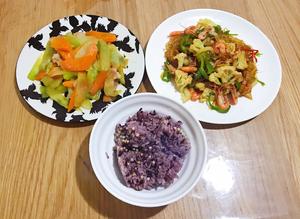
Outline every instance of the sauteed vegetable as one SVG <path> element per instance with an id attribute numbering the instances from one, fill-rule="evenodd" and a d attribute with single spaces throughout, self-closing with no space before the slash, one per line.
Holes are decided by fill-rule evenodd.
<path id="1" fill-rule="evenodd" d="M 104 92 L 103 101 L 109 102 L 113 100 L 120 92 L 117 88 L 119 84 L 125 84 L 124 73 L 124 69 L 127 65 L 128 61 L 124 56 L 120 54 L 117 48 L 113 43 L 117 38 L 115 34 L 102 32 L 91 31 L 85 33 L 81 32 L 73 34 L 69 33 L 65 35 L 50 38 L 45 50 L 41 56 L 36 61 L 28 75 L 29 80 L 33 80 L 41 81 L 40 91 L 43 98 L 49 97 L 64 107 L 70 112 L 70 111 L 82 108 L 90 109 L 92 106 L 92 101 L 99 99 L 101 92 Z"/>

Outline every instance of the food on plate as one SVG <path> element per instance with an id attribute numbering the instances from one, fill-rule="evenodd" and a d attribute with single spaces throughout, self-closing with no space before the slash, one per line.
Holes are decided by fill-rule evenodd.
<path id="1" fill-rule="evenodd" d="M 259 51 L 254 49 L 243 41 L 234 36 L 237 34 L 231 34 L 229 30 L 225 29 L 208 19 L 200 19 L 196 25 L 187 27 L 182 31 L 175 31 L 170 33 L 168 43 L 166 44 L 165 55 L 166 60 L 164 64 L 161 79 L 167 82 L 172 82 L 177 90 L 181 93 L 181 97 L 184 102 L 189 100 L 193 101 L 206 102 L 210 108 L 218 112 L 223 113 L 228 112 L 231 106 L 237 104 L 238 98 L 243 96 L 252 99 L 251 91 L 257 82 L 263 83 L 257 79 L 257 68 L 256 66 L 257 58 L 260 54 Z"/>
<path id="2" fill-rule="evenodd" d="M 123 124 L 118 124 L 115 130 L 114 137 L 116 154 L 120 171 L 127 186 L 139 191 L 143 189 L 149 190 L 155 188 L 168 186 L 173 182 L 181 168 L 186 157 L 190 149 L 190 143 L 184 134 L 181 127 L 183 122 L 179 121 L 176 121 L 169 116 L 158 113 L 154 111 L 147 112 L 140 109 L 137 113 L 127 119 L 127 121 Z"/>
<path id="3" fill-rule="evenodd" d="M 82 108 L 91 109 L 92 105 L 92 101 L 100 99 L 100 93 L 104 92 L 103 100 L 109 102 L 113 100 L 120 92 L 117 88 L 120 84 L 125 84 L 124 73 L 124 68 L 127 67 L 128 61 L 123 55 L 119 53 L 117 47 L 112 43 L 116 41 L 116 35 L 111 33 L 91 31 L 89 32 L 67 33 L 66 35 L 62 35 L 50 38 L 44 52 L 36 61 L 28 75 L 28 78 L 33 81 L 36 80 L 41 82 L 40 92 L 43 98 L 50 98 L 62 106 L 66 108 L 68 112 Z"/>

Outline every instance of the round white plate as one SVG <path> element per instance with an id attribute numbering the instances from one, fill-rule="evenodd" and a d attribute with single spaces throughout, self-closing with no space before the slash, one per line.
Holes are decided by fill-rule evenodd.
<path id="1" fill-rule="evenodd" d="M 200 124 L 189 111 L 176 102 L 170 99 L 157 94 L 149 93 L 142 93 L 133 95 L 125 98 L 112 105 L 99 117 L 94 126 L 90 137 L 89 146 L 89 151 L 91 163 L 94 171 L 98 179 L 106 190 L 119 199 L 133 205 L 147 207 L 163 206 L 173 202 L 179 199 L 189 192 L 196 184 L 200 178 L 203 167 L 206 161 L 207 153 L 207 146 L 205 134 Z M 156 112 L 171 116 L 175 120 L 179 120 L 183 123 L 182 128 L 186 136 L 189 140 L 191 144 L 191 149 L 186 159 L 177 179 L 167 188 L 157 188 L 159 189 L 137 191 L 124 185 L 120 180 L 121 175 L 119 173 L 117 163 L 114 159 L 113 147 L 115 146 L 114 139 L 115 126 L 120 123 L 124 124 L 127 119 L 138 111 L 141 108 L 145 111 L 157 110 Z"/>
<path id="2" fill-rule="evenodd" d="M 272 102 L 276 97 L 280 87 L 282 74 L 280 61 L 277 52 L 269 39 L 255 26 L 246 20 L 240 17 L 230 13 L 222 11 L 210 9 L 196 9 L 179 13 L 168 18 L 157 27 L 150 38 L 146 50 L 146 68 L 148 76 L 156 92 L 181 103 L 185 107 L 199 120 L 205 122 L 219 124 L 227 124 L 240 122 L 248 120 L 260 114 L 270 106 Z M 225 28 L 229 29 L 231 33 L 238 34 L 238 38 L 242 39 L 246 43 L 259 50 L 262 56 L 258 58 L 257 66 L 258 70 L 258 79 L 266 83 L 264 87 L 258 84 L 252 90 L 253 101 L 243 97 L 238 99 L 237 105 L 231 107 L 230 112 L 223 114 L 209 109 L 205 103 L 194 102 L 190 101 L 182 103 L 179 92 L 177 92 L 172 84 L 164 82 L 159 78 L 162 71 L 162 67 L 165 60 L 164 55 L 165 46 L 168 40 L 169 33 L 176 30 L 182 30 L 186 27 L 196 24 L 198 19 L 208 18 Z"/>
<path id="3" fill-rule="evenodd" d="M 67 122 L 82 122 L 96 120 L 100 114 L 104 111 L 109 104 L 103 102 L 103 95 L 101 95 L 100 100 L 93 102 L 93 106 L 91 110 L 76 111 L 68 113 L 66 109 L 49 98 L 47 99 L 42 99 L 39 89 L 41 83 L 37 81 L 32 81 L 27 78 L 28 73 L 37 59 L 44 50 L 47 43 L 50 38 L 59 35 L 65 34 L 68 32 L 76 33 L 75 32 L 95 30 L 105 32 L 111 32 L 117 34 L 117 41 L 114 43 L 118 48 L 121 54 L 125 55 L 128 59 L 128 66 L 125 70 L 126 85 L 120 88 L 124 92 L 118 96 L 117 100 L 121 98 L 135 93 L 139 86 L 142 80 L 144 71 L 144 57 L 143 50 L 138 40 L 133 33 L 120 23 L 109 18 L 92 15 L 77 15 L 63 18 L 52 22 L 44 27 L 32 36 L 27 42 L 21 52 L 16 67 L 16 78 L 18 87 L 22 96 L 31 107 L 38 112 L 52 119 Z"/>

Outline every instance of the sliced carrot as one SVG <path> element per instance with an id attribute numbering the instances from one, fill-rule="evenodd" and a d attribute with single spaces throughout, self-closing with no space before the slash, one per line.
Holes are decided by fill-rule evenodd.
<path id="1" fill-rule="evenodd" d="M 58 50 L 58 52 L 62 59 L 67 59 L 72 57 L 72 52 L 62 51 L 64 50 Z"/>
<path id="2" fill-rule="evenodd" d="M 79 50 L 81 47 L 76 47 L 78 48 L 72 49 L 69 53 L 68 51 L 58 50 L 58 52 L 61 57 L 61 58 L 65 60 L 65 59 L 74 58 L 76 54 Z"/>
<path id="3" fill-rule="evenodd" d="M 41 71 L 36 75 L 35 80 L 41 80 L 45 75 L 46 77 L 46 72 L 45 71 Z"/>
<path id="4" fill-rule="evenodd" d="M 67 88 L 74 88 L 75 86 L 74 85 L 74 81 L 72 80 L 68 80 L 70 81 L 65 81 L 63 82 L 63 86 Z"/>
<path id="5" fill-rule="evenodd" d="M 75 59 L 72 58 L 61 61 L 61 66 L 64 70 L 71 71 L 77 71 L 75 72 L 81 71 L 85 71 L 95 62 L 96 58 L 96 53 L 95 55 L 91 55 L 85 56 L 81 58 Z"/>
<path id="6" fill-rule="evenodd" d="M 62 36 L 58 36 L 51 39 L 51 47 L 55 49 L 57 51 L 65 51 L 70 52 L 72 49 L 71 44 Z"/>
<path id="7" fill-rule="evenodd" d="M 111 43 L 116 41 L 117 37 L 116 35 L 112 33 L 102 32 L 92 31 L 88 31 L 90 32 L 86 32 L 86 36 L 91 36 L 95 37 L 99 39 L 101 39 L 107 42 Z"/>
<path id="8" fill-rule="evenodd" d="M 90 90 L 91 95 L 95 95 L 97 92 L 97 91 L 101 90 L 104 86 L 105 80 L 107 77 L 107 73 L 106 71 L 102 71 L 100 72 L 99 72 Z"/>
<path id="9" fill-rule="evenodd" d="M 75 105 L 75 100 L 76 92 L 77 91 L 73 90 L 72 94 L 71 94 L 69 102 L 67 111 L 69 112 L 73 109 Z"/>
<path id="10" fill-rule="evenodd" d="M 75 57 L 75 56 L 77 53 L 81 48 L 81 46 L 74 48 L 71 52 L 71 57 Z"/>
<path id="11" fill-rule="evenodd" d="M 91 44 L 91 45 L 87 51 L 87 54 L 84 56 L 80 58 L 74 59 L 76 58 L 71 57 L 67 59 L 61 61 L 61 66 L 64 70 L 71 71 L 85 71 L 95 62 L 97 54 L 97 47 L 95 44 Z"/>

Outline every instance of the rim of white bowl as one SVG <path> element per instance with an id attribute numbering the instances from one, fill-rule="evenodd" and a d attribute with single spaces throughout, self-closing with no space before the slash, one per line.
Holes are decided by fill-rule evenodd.
<path id="1" fill-rule="evenodd" d="M 107 191 L 120 200 L 129 204 L 142 207 L 154 207 L 163 206 L 174 202 L 183 197 L 193 189 L 200 179 L 207 159 L 207 142 L 205 133 L 200 123 L 188 110 L 178 103 L 171 99 L 155 93 L 139 93 L 124 98 L 113 104 L 104 111 L 97 120 L 92 130 L 89 142 L 89 154 L 93 170 L 98 180 Z M 156 200 L 153 202 L 145 201 L 141 196 L 140 192 L 122 185 L 120 181 L 113 187 L 114 182 L 109 178 L 107 169 L 99 170 L 102 168 L 99 165 L 100 156 L 96 157 L 95 152 L 97 145 L 95 141 L 98 129 L 112 111 L 122 107 L 124 102 L 130 105 L 135 99 L 148 101 L 158 99 L 165 102 L 163 104 L 170 104 L 177 107 L 187 116 L 194 130 L 200 131 L 200 133 L 197 132 L 195 137 L 197 144 L 194 150 L 198 149 L 198 153 L 202 155 L 202 161 L 199 165 L 201 166 L 197 170 L 197 175 L 192 178 L 191 176 L 185 178 L 194 180 L 189 183 L 189 187 L 182 190 L 178 190 L 178 194 L 175 192 L 168 197 L 161 200 Z M 188 158 L 194 160 L 193 167 L 197 163 L 199 159 L 195 160 L 197 154 L 192 157 L 187 157 L 183 166 L 182 170 L 187 168 L 186 164 Z M 180 182 L 183 188 L 186 181 L 180 181 L 180 177 L 172 183 L 172 185 Z M 160 190 L 159 194 L 164 194 L 168 188 Z M 147 195 L 152 196 L 155 200 L 155 195 L 148 195 L 152 192 L 146 190 Z M 190 175 L 194 172 L 190 170 Z M 203 142 L 197 142 L 199 139 Z M 195 129 L 194 125 L 198 126 Z M 116 188 L 120 186 L 123 188 Z M 134 114 L 135 113 L 130 113 L 130 115 Z M 167 114 L 162 112 L 160 113 Z M 193 147 L 192 142 L 191 145 Z"/>

